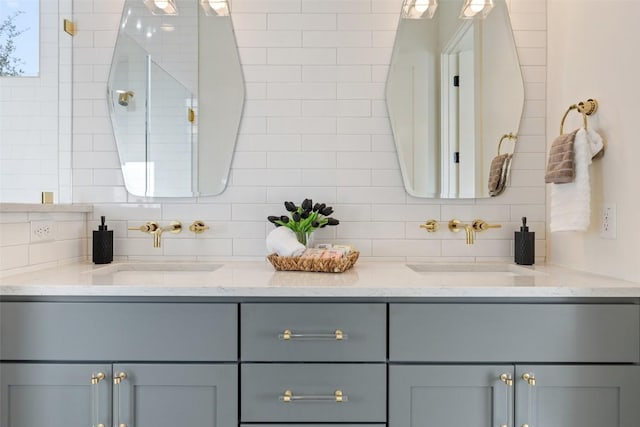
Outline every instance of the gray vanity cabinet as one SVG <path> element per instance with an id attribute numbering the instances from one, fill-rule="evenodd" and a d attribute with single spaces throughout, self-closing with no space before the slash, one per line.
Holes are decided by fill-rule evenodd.
<path id="1" fill-rule="evenodd" d="M 514 367 L 509 365 L 498 366 L 455 366 L 430 365 L 426 366 L 389 366 L 389 427 L 434 427 L 457 426 L 492 427 L 513 426 L 513 388 L 511 384 L 514 373 Z"/>
<path id="2" fill-rule="evenodd" d="M 133 364 L 129 365 L 117 364 L 113 366 L 114 378 L 124 377 L 113 385 L 113 426 L 145 427 L 235 427 L 237 423 L 237 369 L 235 365 Z"/>
<path id="3" fill-rule="evenodd" d="M 237 417 L 237 368 L 233 365 L 210 365 L 152 364 L 110 365 L 2 363 L 0 367 L 2 391 L 2 427 L 30 427 L 44 425 L 72 427 L 102 426 L 169 427 L 177 426 L 194 427 L 236 427 Z"/>
<path id="4" fill-rule="evenodd" d="M 601 365 L 589 366 L 533 366 L 516 366 L 515 395 L 515 426 L 546 427 L 637 427 L 640 423 L 640 366 L 605 366 Z M 535 378 L 527 380 L 523 379 L 523 375 Z"/>
<path id="5" fill-rule="evenodd" d="M 391 304 L 389 311 L 389 427 L 438 427 L 448 425 L 466 425 L 494 427 L 638 427 L 640 418 L 640 308 L 633 304 Z M 501 366 L 486 366 L 499 362 L 506 363 Z"/>
<path id="6" fill-rule="evenodd" d="M 77 427 L 97 426 L 101 423 L 110 426 L 111 398 L 110 387 L 111 366 L 102 364 L 48 364 L 2 363 L 0 367 L 1 403 L 0 414 L 0 425 L 8 427 L 28 427 L 52 425 L 56 426 Z M 98 382 L 98 373 L 105 375 Z"/>
<path id="7" fill-rule="evenodd" d="M 237 304 L 177 303 L 129 303 L 1 302 L 0 307 L 0 344 L 2 400 L 2 427 L 32 427 L 44 425 L 71 427 L 175 427 L 236 427 L 238 421 Z"/>

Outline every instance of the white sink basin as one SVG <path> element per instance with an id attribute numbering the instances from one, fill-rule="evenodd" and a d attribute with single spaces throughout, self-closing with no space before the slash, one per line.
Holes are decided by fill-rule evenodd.
<path id="1" fill-rule="evenodd" d="M 426 263 L 424 264 L 407 264 L 407 267 L 418 273 L 428 275 L 436 274 L 443 275 L 479 275 L 483 276 L 487 275 L 494 276 L 531 276 L 544 275 L 545 273 L 539 272 L 532 269 L 507 263 L 489 263 L 485 264 L 465 263 L 449 263 L 445 264 L 435 263 Z"/>

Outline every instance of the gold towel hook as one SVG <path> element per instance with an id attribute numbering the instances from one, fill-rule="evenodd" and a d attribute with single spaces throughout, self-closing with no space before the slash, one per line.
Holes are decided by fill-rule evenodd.
<path id="1" fill-rule="evenodd" d="M 499 142 L 498 149 L 498 157 L 500 154 L 501 150 L 501 146 L 504 140 L 507 139 L 513 140 L 514 142 L 517 141 L 517 135 L 516 135 L 512 133 L 507 133 L 509 134 L 504 134 L 501 138 Z"/>
<path id="2" fill-rule="evenodd" d="M 563 130 L 566 119 L 570 111 L 575 110 L 582 114 L 585 131 L 588 127 L 588 121 L 587 116 L 590 116 L 596 112 L 598 108 L 598 104 L 597 100 L 593 99 L 589 99 L 586 101 L 582 101 L 577 104 L 571 105 L 564 114 L 561 121 L 560 135 L 564 134 Z"/>

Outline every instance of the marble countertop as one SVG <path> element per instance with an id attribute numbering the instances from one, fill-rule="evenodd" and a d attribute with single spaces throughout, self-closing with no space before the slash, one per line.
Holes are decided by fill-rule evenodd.
<path id="1" fill-rule="evenodd" d="M 97 266 L 90 263 L 77 263 L 0 278 L 0 296 L 56 296 L 69 297 L 106 296 L 129 297 L 277 297 L 442 298 L 584 298 L 640 298 L 640 284 L 548 265 L 526 267 L 502 264 L 502 271 L 487 272 L 471 271 L 479 265 L 487 266 L 490 271 L 498 264 L 474 264 L 451 269 L 452 265 L 422 264 L 427 270 L 440 269 L 445 271 L 417 272 L 400 262 L 379 262 L 360 260 L 353 268 L 343 273 L 276 272 L 268 262 L 172 263 L 115 263 L 104 266 Z"/>

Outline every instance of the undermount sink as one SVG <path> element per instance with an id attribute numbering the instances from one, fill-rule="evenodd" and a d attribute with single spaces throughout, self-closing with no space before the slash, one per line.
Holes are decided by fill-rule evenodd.
<path id="1" fill-rule="evenodd" d="M 111 274 L 119 272 L 139 272 L 147 274 L 152 273 L 169 273 L 173 272 L 182 274 L 191 273 L 203 273 L 216 271 L 223 266 L 223 264 L 201 263 L 190 263 L 176 262 L 172 263 L 160 262 L 129 262 L 125 263 L 115 263 L 106 267 L 96 269 L 93 274 L 98 273 Z"/>
<path id="2" fill-rule="evenodd" d="M 544 275 L 544 273 L 528 268 L 506 263 L 488 263 L 484 264 L 466 263 L 449 263 L 445 264 L 437 263 L 427 263 L 423 264 L 407 264 L 407 267 L 416 272 L 422 274 L 478 275 L 509 276 L 531 276 Z"/>

